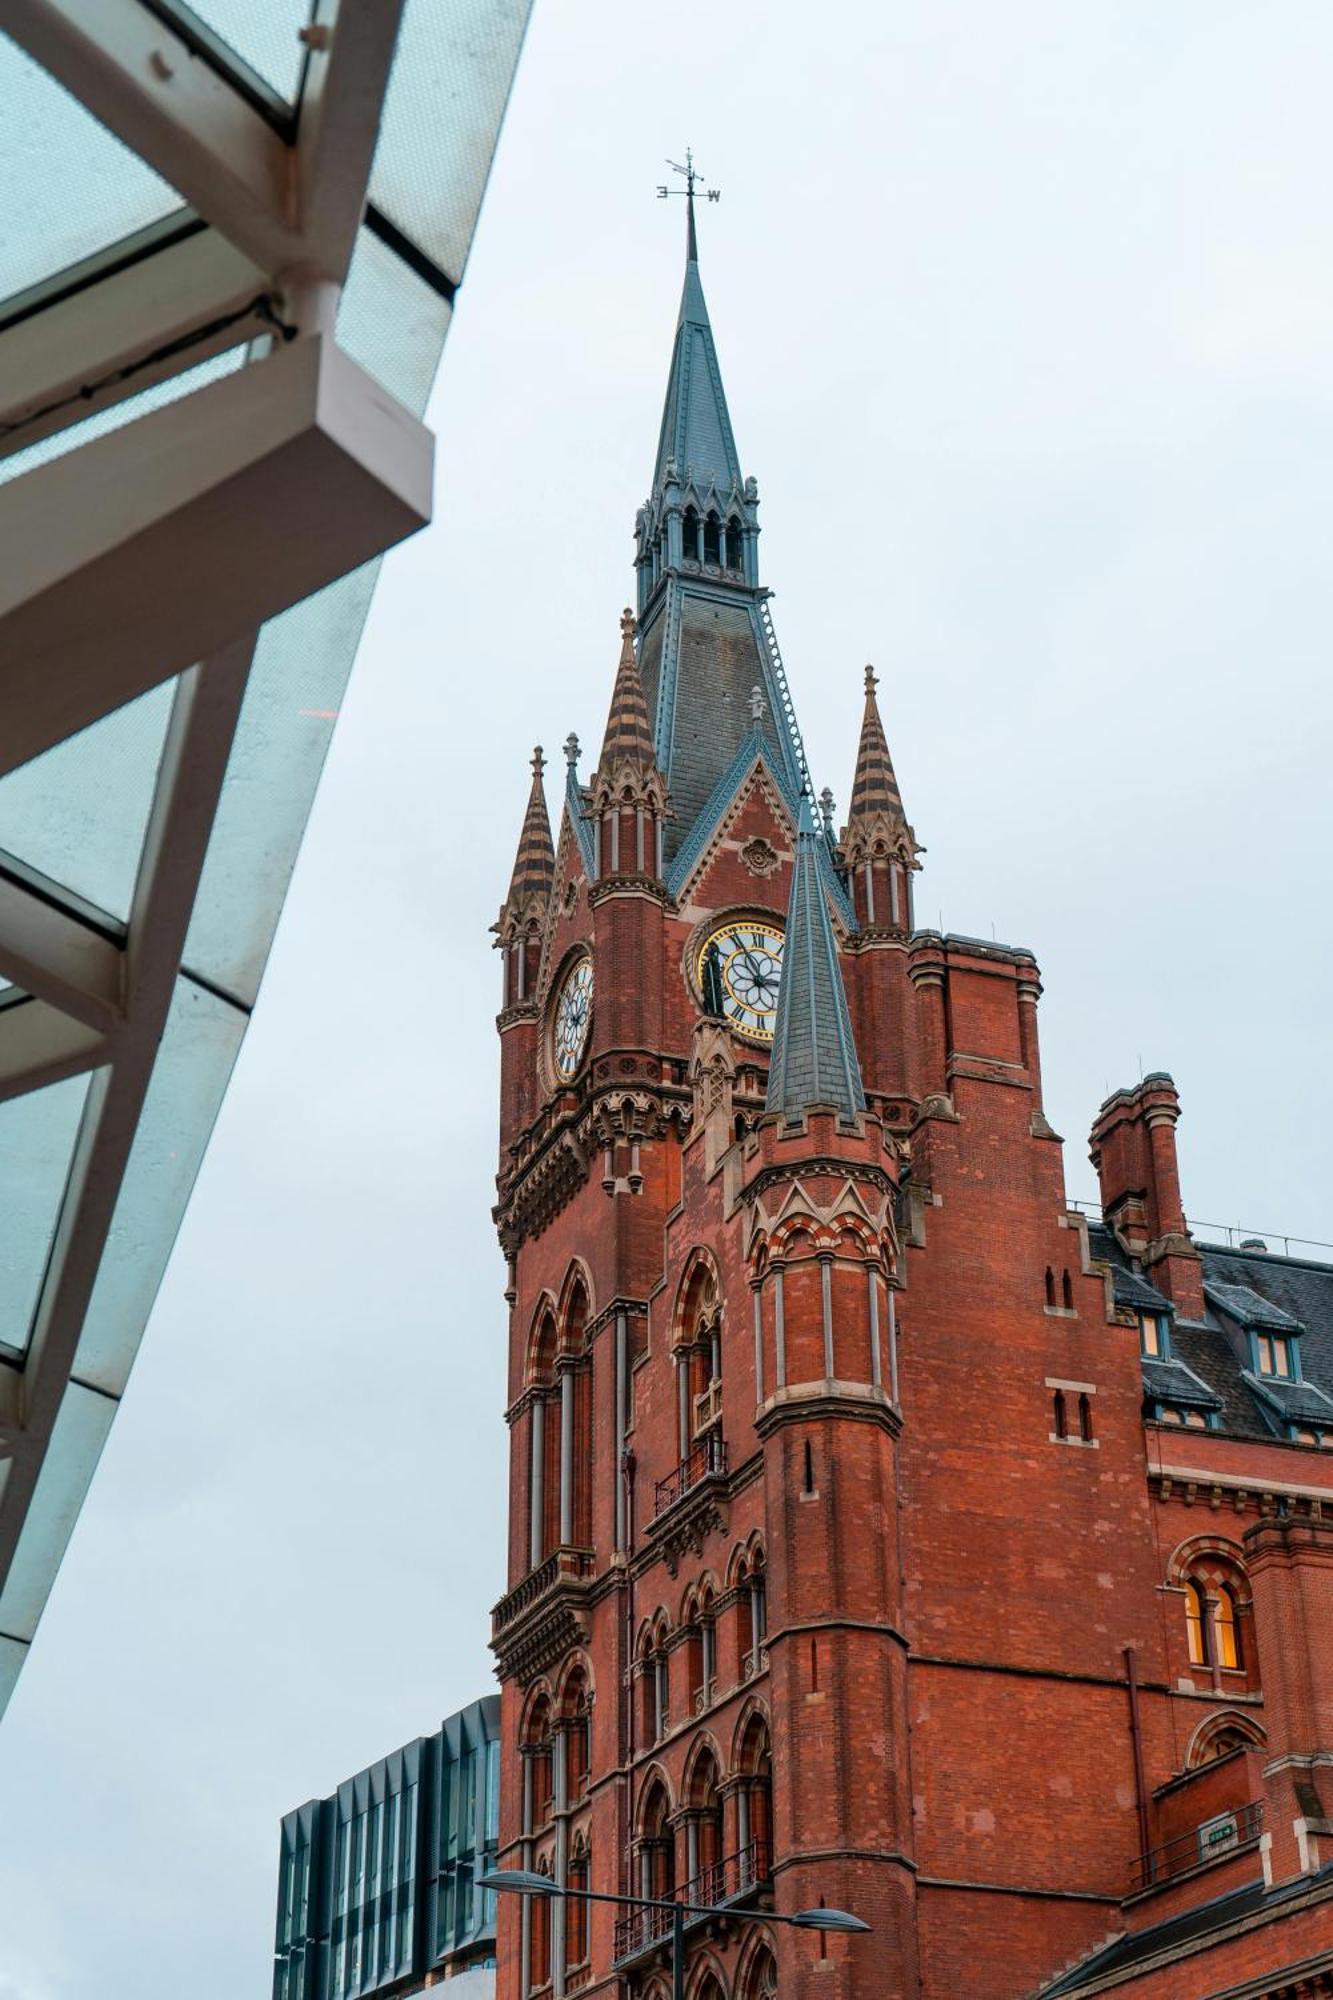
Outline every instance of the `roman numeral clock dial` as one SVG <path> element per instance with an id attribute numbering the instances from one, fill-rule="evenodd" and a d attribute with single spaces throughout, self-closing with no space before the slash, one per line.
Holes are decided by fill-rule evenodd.
<path id="1" fill-rule="evenodd" d="M 551 1030 L 551 1052 L 553 1067 L 560 1082 L 568 1082 L 576 1075 L 586 1048 L 591 1021 L 594 980 L 592 959 L 585 956 L 576 960 L 563 977 L 554 1005 Z"/>
<path id="2" fill-rule="evenodd" d="M 698 955 L 696 974 L 707 1011 L 723 1016 L 738 1033 L 757 1042 L 771 1043 L 774 1035 L 785 937 L 781 925 L 771 919 L 728 920 L 714 928 L 705 938 Z"/>

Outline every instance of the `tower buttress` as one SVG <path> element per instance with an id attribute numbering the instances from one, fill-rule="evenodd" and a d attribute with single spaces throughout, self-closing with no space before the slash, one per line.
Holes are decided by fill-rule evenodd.
<path id="1" fill-rule="evenodd" d="M 543 941 L 554 882 L 555 858 L 543 785 L 544 757 L 539 745 L 532 757 L 532 782 L 506 899 L 492 928 L 496 947 L 503 955 L 502 999 L 497 1024 L 501 1039 L 501 1159 L 514 1136 L 530 1119 L 536 1110 L 538 1020 L 536 990 Z"/>

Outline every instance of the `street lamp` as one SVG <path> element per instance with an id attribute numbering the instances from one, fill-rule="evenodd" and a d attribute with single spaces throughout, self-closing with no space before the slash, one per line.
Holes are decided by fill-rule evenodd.
<path id="1" fill-rule="evenodd" d="M 724 1907 L 560 1887 L 553 1879 L 530 1870 L 494 1870 L 478 1878 L 480 1888 L 552 1899 L 571 1896 L 584 1901 L 600 1901 L 639 1909 L 668 1911 L 671 1915 L 673 2000 L 684 2000 L 685 1986 L 684 1916 L 732 1914 Z M 823 1932 L 864 1933 L 872 1928 L 857 1916 L 841 1910 L 819 1907 L 787 1915 L 764 1911 L 763 1921 Z"/>

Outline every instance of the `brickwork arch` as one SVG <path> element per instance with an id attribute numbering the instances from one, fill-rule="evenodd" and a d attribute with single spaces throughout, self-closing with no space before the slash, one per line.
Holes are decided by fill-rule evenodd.
<path id="1" fill-rule="evenodd" d="M 709 1330 L 720 1314 L 721 1284 L 717 1264 L 710 1250 L 698 1245 L 689 1253 L 677 1290 L 673 1309 L 671 1343 L 673 1347 L 692 1345 Z"/>
<path id="2" fill-rule="evenodd" d="M 732 1774 L 754 1775 L 759 1757 L 770 1756 L 771 1724 L 767 1705 L 758 1695 L 751 1695 L 744 1704 L 733 1732 L 729 1769 Z"/>
<path id="3" fill-rule="evenodd" d="M 532 1317 L 528 1339 L 524 1386 L 550 1385 L 554 1377 L 554 1365 L 558 1344 L 558 1313 L 556 1299 L 548 1289 L 539 1295 Z"/>
<path id="4" fill-rule="evenodd" d="M 581 1258 L 571 1260 L 562 1288 L 558 1314 L 559 1336 L 559 1353 L 566 1355 L 580 1355 L 585 1350 L 587 1325 L 593 1316 L 593 1289 L 587 1266 Z"/>
<path id="5" fill-rule="evenodd" d="M 748 1575 L 757 1560 L 762 1567 L 764 1560 L 764 1538 L 761 1530 L 755 1528 L 746 1539 L 734 1545 L 728 1558 L 726 1569 L 726 1589 L 734 1589 L 743 1578 Z"/>
<path id="6" fill-rule="evenodd" d="M 687 2000 L 727 2000 L 728 1991 L 722 1966 L 711 1951 L 705 1951 L 691 1968 L 687 1989 Z"/>
<path id="7" fill-rule="evenodd" d="M 724 1768 L 720 1746 L 710 1730 L 701 1730 L 691 1745 L 682 1780 L 681 1796 L 683 1806 L 696 1806 L 705 1802 L 705 1793 L 710 1797 L 723 1780 Z"/>
<path id="8" fill-rule="evenodd" d="M 1265 1731 L 1254 1719 L 1235 1709 L 1225 1709 L 1211 1713 L 1194 1730 L 1186 1749 L 1185 1769 L 1196 1769 L 1242 1746 L 1261 1750 L 1266 1747 L 1267 1739 Z"/>
<path id="9" fill-rule="evenodd" d="M 592 1702 L 593 1694 L 593 1677 L 591 1663 L 586 1652 L 581 1650 L 571 1655 L 562 1667 L 553 1698 L 554 1711 L 562 1718 L 567 1718 L 573 1714 L 580 1701 Z"/>
<path id="10" fill-rule="evenodd" d="M 1242 1548 L 1239 1543 L 1221 1535 L 1206 1533 L 1192 1536 L 1179 1543 L 1167 1560 L 1167 1581 L 1177 1587 L 1182 1586 L 1199 1566 L 1208 1567 L 1207 1558 L 1220 1559 L 1215 1566 L 1228 1566 L 1235 1574 L 1237 1582 L 1243 1582 L 1248 1598 L 1248 1581 Z"/>
<path id="11" fill-rule="evenodd" d="M 635 1816 L 635 1837 L 642 1839 L 655 1829 L 656 1818 L 660 1809 L 659 1799 L 664 1802 L 665 1816 L 669 1818 L 676 1811 L 669 1778 L 661 1765 L 654 1762 L 644 1774 L 640 1787 Z"/>
<path id="12" fill-rule="evenodd" d="M 751 1933 L 743 1949 L 737 1972 L 735 1988 L 736 2000 L 775 2000 L 778 1991 L 775 1955 L 769 1934 L 759 1929 Z"/>

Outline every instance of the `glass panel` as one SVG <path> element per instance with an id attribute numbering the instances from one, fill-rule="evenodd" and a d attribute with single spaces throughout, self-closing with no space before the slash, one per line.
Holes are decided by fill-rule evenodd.
<path id="1" fill-rule="evenodd" d="M 122 921 L 128 916 L 175 685 L 173 681 L 157 687 L 0 779 L 0 848 Z"/>
<path id="2" fill-rule="evenodd" d="M 299 32 L 313 17 L 313 0 L 194 0 L 194 5 L 172 4 L 172 11 L 185 19 L 192 17 L 228 45 L 238 58 L 289 103 L 294 103 L 298 94 L 305 51 Z"/>
<path id="3" fill-rule="evenodd" d="M 165 407 L 245 365 L 247 348 L 241 344 L 164 380 L 141 393 L 104 408 L 0 460 L 0 484 L 6 483 L 41 464 L 48 463 L 161 407 Z"/>
<path id="4" fill-rule="evenodd" d="M 66 1387 L 0 1602 L 0 1630 L 22 1638 L 31 1637 L 48 1594 L 51 1579 L 62 1558 L 117 1407 L 115 1401 L 73 1382 Z"/>
<path id="5" fill-rule="evenodd" d="M 269 622 L 260 636 L 186 946 L 185 965 L 247 1002 L 254 1001 L 378 575 L 378 559 Z M 448 307 L 363 229 L 339 314 L 339 342 L 400 401 L 419 414 L 425 406 L 448 328 Z"/>
<path id="6" fill-rule="evenodd" d="M 4 107 L 6 143 L 3 148 L 6 226 L 0 232 L 0 302 L 182 206 L 180 196 L 84 109 L 82 105 L 4 33 L 0 31 L 0 102 Z"/>
<path id="7" fill-rule="evenodd" d="M 462 276 L 529 10 L 528 2 L 498 8 L 492 0 L 408 0 L 400 33 L 370 185 L 370 198 L 457 283 Z"/>
<path id="8" fill-rule="evenodd" d="M 114 1395 L 122 1390 L 159 1285 L 246 1027 L 245 1014 L 183 977 L 178 980 L 75 1361 L 77 1375 Z"/>
<path id="9" fill-rule="evenodd" d="M 18 1351 L 26 1350 L 35 1308 L 46 1271 L 90 1080 L 85 1074 L 0 1103 L 0 1344 Z"/>

